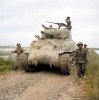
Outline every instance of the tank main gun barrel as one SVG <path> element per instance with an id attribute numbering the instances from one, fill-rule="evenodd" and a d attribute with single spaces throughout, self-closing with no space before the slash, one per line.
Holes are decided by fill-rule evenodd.
<path id="1" fill-rule="evenodd" d="M 50 35 L 52 35 L 43 31 L 41 31 L 41 33 Z"/>

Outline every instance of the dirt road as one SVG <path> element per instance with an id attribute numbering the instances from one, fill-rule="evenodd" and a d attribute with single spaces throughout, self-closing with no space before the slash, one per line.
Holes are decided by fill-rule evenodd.
<path id="1" fill-rule="evenodd" d="M 41 71 L 33 73 L 27 73 L 23 71 L 18 71 L 16 72 L 14 71 L 10 73 L 9 74 L 0 76 L 0 100 L 86 100 L 85 97 L 84 89 L 81 82 L 80 83 L 75 81 L 76 79 L 76 75 L 77 74 L 73 73 L 70 75 L 69 76 L 63 75 L 60 73 L 54 72 L 56 73 L 45 71 Z"/>

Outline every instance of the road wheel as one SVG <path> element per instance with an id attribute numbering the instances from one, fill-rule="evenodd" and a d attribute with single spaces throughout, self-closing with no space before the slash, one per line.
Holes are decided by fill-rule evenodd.
<path id="1" fill-rule="evenodd" d="M 31 72 L 35 70 L 36 69 L 32 66 L 29 66 L 28 63 L 28 54 L 23 53 L 23 54 L 20 55 L 20 59 L 21 67 L 27 72 Z"/>
<path id="2" fill-rule="evenodd" d="M 60 54 L 59 59 L 59 63 L 60 69 L 63 74 L 70 75 L 70 71 L 69 67 L 70 63 L 70 58 L 69 54 L 67 54 L 63 53 L 65 54 Z"/>

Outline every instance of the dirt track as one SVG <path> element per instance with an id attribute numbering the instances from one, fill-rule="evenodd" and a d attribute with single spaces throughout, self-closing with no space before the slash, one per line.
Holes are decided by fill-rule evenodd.
<path id="1" fill-rule="evenodd" d="M 81 82 L 79 83 L 74 80 L 76 80 L 76 76 L 75 73 L 70 74 L 72 75 L 67 76 L 63 75 L 60 73 L 54 72 L 56 73 L 46 71 L 42 71 L 33 73 L 27 73 L 23 71 L 19 71 L 15 72 L 14 71 L 8 74 L 9 75 L 0 76 L 0 100 L 87 100 L 84 98 L 85 94 L 83 90 L 84 89 Z"/>

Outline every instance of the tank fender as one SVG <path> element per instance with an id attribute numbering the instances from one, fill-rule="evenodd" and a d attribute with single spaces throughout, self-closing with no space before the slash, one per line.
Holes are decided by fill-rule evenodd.
<path id="1" fill-rule="evenodd" d="M 57 54 L 61 55 L 66 53 L 70 53 L 69 52 L 63 51 L 59 51 L 59 53 Z"/>

